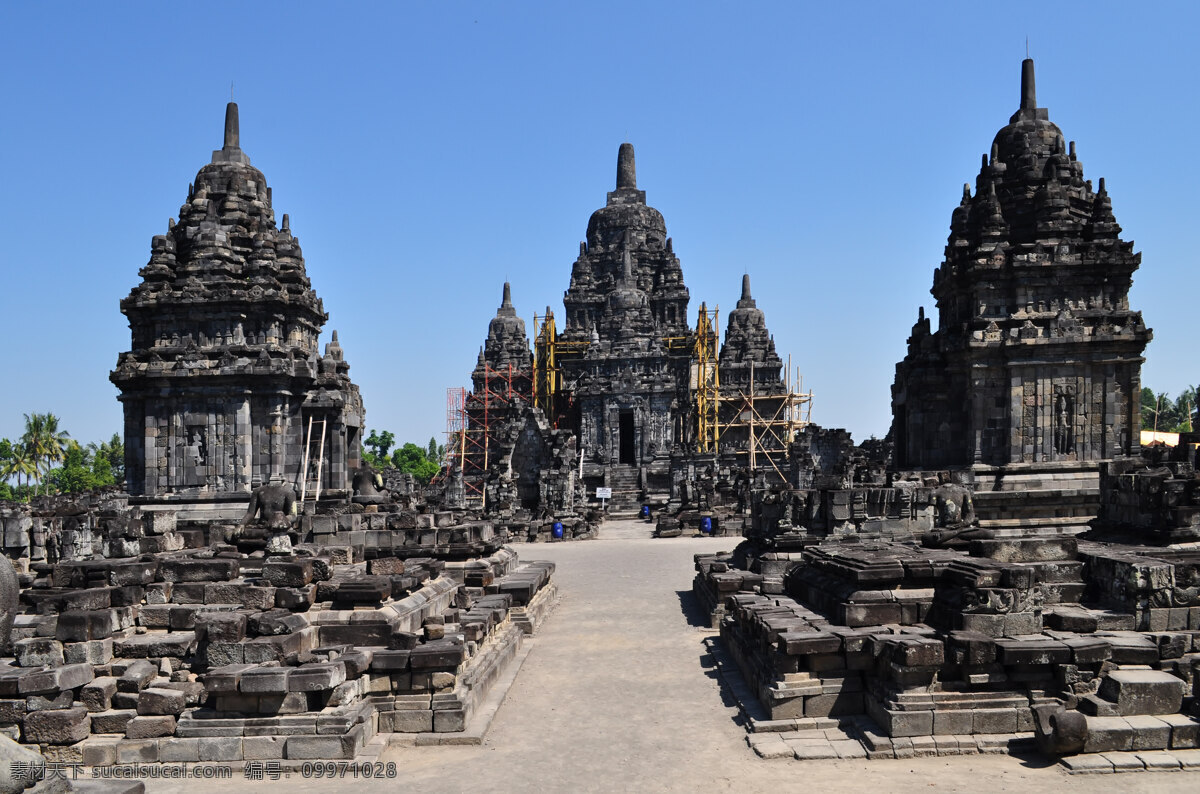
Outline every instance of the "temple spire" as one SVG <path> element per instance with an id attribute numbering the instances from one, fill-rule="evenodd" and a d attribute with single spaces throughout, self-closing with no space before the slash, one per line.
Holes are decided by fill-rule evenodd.
<path id="1" fill-rule="evenodd" d="M 747 273 L 743 275 L 742 282 L 742 289 L 741 300 L 750 300 L 752 299 L 749 274 Z"/>
<path id="2" fill-rule="evenodd" d="M 1036 109 L 1037 105 L 1034 67 L 1034 63 L 1032 59 L 1027 57 L 1022 64 L 1021 89 L 1021 109 Z"/>
<path id="3" fill-rule="evenodd" d="M 512 303 L 511 296 L 511 290 L 510 283 L 505 281 L 503 287 L 502 303 L 497 312 L 497 317 L 516 317 L 516 311 Z"/>
<path id="4" fill-rule="evenodd" d="M 229 149 L 231 148 L 235 149 L 240 148 L 240 140 L 238 107 L 236 103 L 231 101 L 227 105 L 225 117 L 224 136 L 223 148 Z"/>
<path id="5" fill-rule="evenodd" d="M 636 189 L 636 175 L 634 149 L 632 143 L 621 143 L 619 150 L 617 168 L 617 182 L 616 186 L 618 190 L 626 188 L 631 189 Z"/>

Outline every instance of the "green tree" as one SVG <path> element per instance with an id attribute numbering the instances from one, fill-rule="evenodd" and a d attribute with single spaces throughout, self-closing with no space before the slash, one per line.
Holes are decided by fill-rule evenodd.
<path id="1" fill-rule="evenodd" d="M 371 447 L 371 452 L 363 454 L 364 460 L 371 464 L 378 467 L 386 465 L 388 460 L 388 454 L 395 442 L 395 435 L 389 431 L 378 432 L 373 429 L 363 444 L 367 447 Z"/>
<path id="2" fill-rule="evenodd" d="M 428 483 L 433 476 L 437 474 L 439 467 L 438 463 L 428 459 L 425 450 L 413 443 L 406 443 L 392 455 L 391 463 L 402 472 L 411 474 L 423 483 Z"/>
<path id="3" fill-rule="evenodd" d="M 6 486 L 9 479 L 15 479 L 17 483 L 17 489 L 9 489 L 11 498 L 22 498 L 22 478 L 26 479 L 24 489 L 28 490 L 28 484 L 37 474 L 36 468 L 24 444 L 12 442 L 8 439 L 2 439 L 0 443 L 0 477 L 4 480 Z"/>
<path id="4" fill-rule="evenodd" d="M 124 446 L 120 434 L 114 433 L 109 441 L 89 445 L 96 457 L 103 456 L 110 466 L 109 478 L 113 484 L 122 484 L 124 480 Z"/>
<path id="5" fill-rule="evenodd" d="M 48 473 L 53 463 L 63 460 L 70 434 L 58 428 L 59 419 L 53 413 L 39 414 L 35 413 L 31 415 L 25 414 L 25 432 L 22 438 L 23 443 L 36 471 L 40 474 Z M 40 476 L 38 482 L 44 482 L 44 476 Z"/>
<path id="6" fill-rule="evenodd" d="M 98 485 L 93 466 L 94 462 L 88 452 L 76 442 L 70 441 L 63 456 L 63 466 L 48 471 L 44 479 L 46 484 L 55 488 L 61 493 L 76 493 L 94 490 Z M 100 457 L 107 478 L 111 484 L 111 472 L 106 459 Z"/>

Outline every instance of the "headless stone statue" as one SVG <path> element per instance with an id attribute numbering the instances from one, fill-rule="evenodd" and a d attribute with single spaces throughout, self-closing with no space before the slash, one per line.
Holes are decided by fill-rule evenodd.
<path id="1" fill-rule="evenodd" d="M 970 489 L 965 486 L 952 483 L 943 483 L 934 490 L 933 494 L 936 513 L 936 528 L 922 537 L 923 544 L 928 547 L 943 548 L 963 547 L 971 540 L 991 537 L 990 531 L 978 528 Z"/>
<path id="2" fill-rule="evenodd" d="M 11 632 L 18 606 L 19 594 L 19 585 L 17 577 L 10 560 L 4 554 L 0 553 L 0 656 L 8 656 L 12 654 Z"/>
<path id="3" fill-rule="evenodd" d="M 374 470 L 370 465 L 364 464 L 354 472 L 352 483 L 354 494 L 351 501 L 359 504 L 372 505 L 384 504 L 387 500 L 387 493 L 382 490 L 383 482 L 381 475 Z"/>
<path id="4" fill-rule="evenodd" d="M 274 479 L 268 484 L 261 486 L 252 493 L 247 512 L 240 523 L 241 528 L 256 525 L 266 530 L 268 536 L 266 551 L 270 554 L 291 554 L 293 549 L 290 535 L 297 510 L 297 501 L 294 489 L 279 479 Z"/>

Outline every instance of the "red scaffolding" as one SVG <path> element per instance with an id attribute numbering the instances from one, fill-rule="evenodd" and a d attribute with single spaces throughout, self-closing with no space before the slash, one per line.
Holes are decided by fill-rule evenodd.
<path id="1" fill-rule="evenodd" d="M 499 371 L 484 363 L 482 375 L 482 388 L 477 394 L 461 387 L 447 388 L 446 428 L 446 455 L 443 469 L 448 473 L 456 469 L 461 472 L 467 505 L 486 508 L 486 476 L 495 454 L 493 424 L 508 417 L 518 399 L 529 405 L 532 401 L 532 379 L 530 373 L 517 370 L 510 363 Z"/>

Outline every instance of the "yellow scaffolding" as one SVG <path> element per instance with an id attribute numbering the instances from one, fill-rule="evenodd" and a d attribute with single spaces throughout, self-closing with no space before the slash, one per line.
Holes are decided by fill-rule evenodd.
<path id="1" fill-rule="evenodd" d="M 720 385 L 718 362 L 719 322 L 719 306 L 709 311 L 705 303 L 701 302 L 693 351 L 692 374 L 692 390 L 695 395 L 695 406 L 697 418 L 697 450 L 701 453 L 718 453 L 720 433 L 719 415 Z"/>
<path id="2" fill-rule="evenodd" d="M 734 428 L 748 428 L 748 462 L 750 470 L 757 470 L 759 453 L 763 455 L 781 478 L 786 477 L 776 463 L 776 457 L 786 456 L 789 444 L 794 440 L 796 433 L 811 423 L 812 392 L 803 392 L 803 379 L 796 371 L 796 380 L 800 389 L 793 390 L 791 359 L 789 355 L 784 394 L 756 395 L 753 363 L 750 370 L 749 389 L 719 397 L 721 402 L 732 405 L 732 411 L 727 407 L 724 413 L 731 418 L 719 424 L 719 431 L 723 433 Z"/>
<path id="3" fill-rule="evenodd" d="M 541 316 L 534 314 L 535 355 L 534 360 L 533 399 L 534 405 L 540 408 L 554 427 L 558 427 L 557 398 L 563 388 L 561 362 L 563 358 L 575 358 L 582 355 L 590 342 L 572 342 L 559 339 L 553 312 L 548 310 L 546 314 Z"/>

